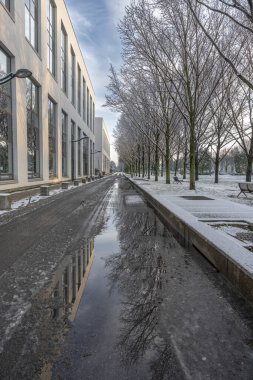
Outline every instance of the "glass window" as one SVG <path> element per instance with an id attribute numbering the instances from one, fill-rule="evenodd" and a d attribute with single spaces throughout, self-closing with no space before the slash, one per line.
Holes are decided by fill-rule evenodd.
<path id="1" fill-rule="evenodd" d="M 62 113 L 62 176 L 67 176 L 67 115 L 63 110 Z"/>
<path id="2" fill-rule="evenodd" d="M 78 176 L 81 176 L 81 140 L 80 142 L 81 136 L 81 130 L 78 126 L 78 141 L 79 139 L 78 144 Z"/>
<path id="3" fill-rule="evenodd" d="M 12 106 L 11 108 L 12 101 L 11 86 L 11 82 L 8 82 L 3 85 L 0 85 L 0 180 L 13 179 L 13 151 L 12 128 Z M 10 72 L 10 57 L 0 48 L 0 77 L 4 76 Z"/>
<path id="4" fill-rule="evenodd" d="M 89 122 L 89 126 L 92 131 L 92 98 L 90 94 L 89 109 L 90 107 L 89 114 L 89 118 L 90 118 Z"/>
<path id="5" fill-rule="evenodd" d="M 56 175 L 56 104 L 50 99 L 48 99 L 48 126 L 49 146 L 49 177 L 55 177 Z"/>
<path id="6" fill-rule="evenodd" d="M 83 119 L 86 123 L 86 83 L 84 77 L 83 80 Z"/>
<path id="7" fill-rule="evenodd" d="M 74 106 L 75 104 L 75 55 L 73 50 L 71 47 L 71 95 L 71 101 Z"/>
<path id="8" fill-rule="evenodd" d="M 62 24 L 61 35 L 61 87 L 64 92 L 67 93 L 67 34 Z"/>
<path id="9" fill-rule="evenodd" d="M 78 64 L 78 113 L 81 114 L 81 70 Z"/>
<path id="10" fill-rule="evenodd" d="M 89 90 L 87 86 L 87 124 L 89 127 L 89 100 L 90 96 L 89 95 Z"/>
<path id="11" fill-rule="evenodd" d="M 40 147 L 39 124 L 39 89 L 30 79 L 26 79 L 26 99 L 27 121 L 27 137 L 28 171 L 28 178 L 36 178 L 40 177 Z"/>
<path id="12" fill-rule="evenodd" d="M 48 38 L 47 42 L 48 48 L 48 68 L 54 77 L 56 74 L 56 58 L 55 54 L 56 50 L 56 38 L 55 34 L 56 28 L 56 9 L 52 1 L 53 0 L 48 0 L 47 7 L 47 28 Z"/>
<path id="13" fill-rule="evenodd" d="M 92 117 L 92 130 L 94 134 L 94 130 L 95 116 L 95 105 L 93 101 Z"/>
<path id="14" fill-rule="evenodd" d="M 1 3 L 5 5 L 5 6 L 10 12 L 10 0 L 0 0 Z"/>
<path id="15" fill-rule="evenodd" d="M 88 175 L 88 148 L 89 140 L 88 138 L 83 140 L 83 176 Z"/>
<path id="16" fill-rule="evenodd" d="M 75 177 L 75 143 L 72 143 L 71 146 L 71 176 L 73 180 Z M 74 141 L 75 139 L 75 132 L 76 126 L 75 128 L 75 123 L 72 119 L 71 122 L 71 141 Z"/>
<path id="17" fill-rule="evenodd" d="M 36 51 L 38 51 L 38 5 L 37 0 L 26 0 L 25 3 L 25 35 L 26 37 L 29 41 Z"/>

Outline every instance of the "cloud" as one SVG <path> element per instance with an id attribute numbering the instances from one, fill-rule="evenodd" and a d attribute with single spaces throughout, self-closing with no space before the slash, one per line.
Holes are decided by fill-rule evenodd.
<path id="1" fill-rule="evenodd" d="M 112 22 L 113 22 L 116 27 L 121 19 L 123 18 L 125 11 L 125 7 L 131 3 L 131 0 L 105 0 L 105 3 L 108 10 L 111 16 Z"/>

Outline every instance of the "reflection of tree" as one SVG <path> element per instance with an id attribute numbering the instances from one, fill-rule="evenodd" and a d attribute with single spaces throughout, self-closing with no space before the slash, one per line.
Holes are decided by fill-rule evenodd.
<path id="1" fill-rule="evenodd" d="M 161 254 L 170 236 L 164 227 L 156 218 L 154 213 L 149 209 L 142 209 L 131 212 L 128 207 L 127 211 L 120 214 L 117 228 L 119 232 L 119 237 L 121 248 L 121 252 L 112 256 L 107 260 L 106 264 L 110 270 L 109 277 L 112 287 L 116 282 L 123 295 L 121 314 L 120 318 L 122 325 L 118 343 L 123 363 L 127 365 L 136 363 L 143 358 L 145 354 L 152 354 L 152 360 L 150 364 L 153 379 L 165 379 L 168 374 L 171 374 L 170 361 L 172 354 L 170 346 L 165 340 L 159 337 L 160 333 L 158 327 L 160 310 L 160 306 L 162 302 L 161 294 L 162 284 L 162 278 L 166 268 Z"/>
<path id="2" fill-rule="evenodd" d="M 10 125 L 9 127 L 10 117 L 10 111 L 8 108 L 8 103 L 10 102 L 9 98 L 8 89 L 9 91 L 9 86 L 10 85 L 6 84 L 0 86 L 0 171 L 3 172 L 8 172 L 8 142 L 10 137 L 9 135 L 10 129 L 9 131 Z"/>

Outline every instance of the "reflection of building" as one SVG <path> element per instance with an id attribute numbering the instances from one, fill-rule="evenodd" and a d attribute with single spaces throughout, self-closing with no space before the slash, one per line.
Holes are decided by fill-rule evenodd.
<path id="1" fill-rule="evenodd" d="M 50 182 L 93 174 L 94 170 L 94 157 L 91 153 L 94 149 L 94 134 L 95 96 L 82 54 L 65 5 L 64 0 L 18 0 L 0 0 L 0 77 L 19 68 L 27 68 L 33 72 L 31 79 L 15 79 L 0 87 L 0 190 Z M 83 133 L 88 137 L 71 144 L 71 140 L 77 140 L 84 137 Z"/>
<path id="2" fill-rule="evenodd" d="M 101 117 L 96 117 L 95 120 L 95 169 L 101 173 L 106 174 L 110 173 L 110 144 L 109 135 L 103 118 Z"/>
<path id="3" fill-rule="evenodd" d="M 74 254 L 68 261 L 63 270 L 56 274 L 54 282 L 54 290 L 52 296 L 58 299 L 57 307 L 53 311 L 53 317 L 61 316 L 69 312 L 69 319 L 74 320 L 78 308 L 87 280 L 90 269 L 94 256 L 94 239 L 90 240 L 85 240 L 79 251 Z"/>

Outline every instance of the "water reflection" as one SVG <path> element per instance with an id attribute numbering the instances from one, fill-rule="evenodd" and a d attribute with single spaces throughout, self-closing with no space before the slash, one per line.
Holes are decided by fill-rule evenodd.
<path id="1" fill-rule="evenodd" d="M 173 376 L 173 379 L 184 378 L 183 374 L 175 370 L 172 364 L 176 361 L 170 347 L 170 343 L 162 333 L 159 318 L 163 301 L 162 294 L 166 264 L 161 253 L 170 250 L 174 250 L 176 242 L 173 236 L 157 218 L 153 211 L 144 207 L 138 207 L 133 208 L 130 206 L 118 214 L 116 225 L 119 235 L 121 252 L 113 255 L 106 261 L 106 265 L 109 270 L 110 287 L 118 286 L 123 297 L 120 319 L 121 323 L 121 328 L 117 346 L 120 352 L 122 362 L 126 367 L 135 364 L 140 364 L 141 360 L 148 362 L 151 379 L 161 380 Z"/>
<path id="2" fill-rule="evenodd" d="M 74 320 L 87 280 L 94 256 L 94 239 L 85 239 L 82 243 L 80 249 L 69 258 L 67 264 L 65 261 L 64 263 L 58 272 L 55 277 L 53 288 L 51 295 L 54 301 L 55 306 L 52 311 L 52 318 L 58 318 L 67 315 L 70 321 Z"/>

